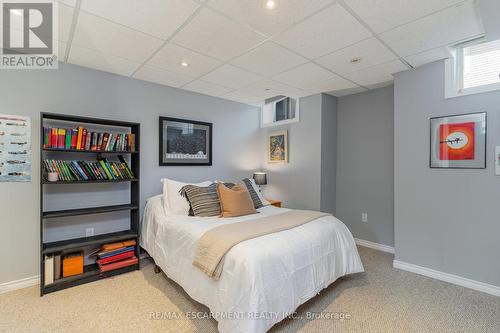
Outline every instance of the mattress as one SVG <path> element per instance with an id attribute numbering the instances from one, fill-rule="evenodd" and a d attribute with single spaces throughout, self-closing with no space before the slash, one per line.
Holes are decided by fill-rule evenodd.
<path id="1" fill-rule="evenodd" d="M 265 332 L 278 322 L 290 315 L 302 304 L 342 276 L 364 271 L 353 237 L 345 225 L 334 216 L 325 216 L 295 228 L 263 236 L 242 242 L 232 248 L 226 255 L 222 275 L 218 281 L 213 280 L 192 264 L 199 238 L 208 230 L 222 224 L 233 223 L 283 213 L 289 209 L 268 206 L 258 209 L 258 214 L 232 218 L 200 217 L 165 215 L 161 196 L 156 196 L 147 201 L 142 224 L 141 245 L 151 256 L 166 275 L 177 283 L 195 300 L 207 306 L 218 323 L 219 332 Z"/>

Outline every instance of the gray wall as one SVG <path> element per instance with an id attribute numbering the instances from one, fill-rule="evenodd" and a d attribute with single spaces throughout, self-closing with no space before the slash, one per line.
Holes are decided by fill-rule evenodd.
<path id="1" fill-rule="evenodd" d="M 393 205 L 394 201 L 393 172 L 393 127 L 394 106 L 393 85 L 380 89 L 344 97 L 338 98 L 338 132 L 337 159 L 336 216 L 347 225 L 355 237 L 381 244 L 393 246 L 394 242 L 394 224 Z M 364 211 L 368 214 L 368 222 L 362 223 L 361 216 Z"/>
<path id="2" fill-rule="evenodd" d="M 262 129 L 261 133 L 262 143 L 264 148 L 261 153 L 262 166 L 268 173 L 268 183 L 263 190 L 264 196 L 282 201 L 287 208 L 320 210 L 321 166 L 321 125 L 322 99 L 321 94 L 300 98 L 300 121 L 292 124 Z M 267 163 L 267 142 L 269 133 L 288 129 L 289 149 L 289 163 L 271 164 Z"/>
<path id="3" fill-rule="evenodd" d="M 500 177 L 494 175 L 494 147 L 500 144 L 500 91 L 448 99 L 444 99 L 444 62 L 441 61 L 396 75 L 395 86 L 395 235 L 396 259 L 405 262 L 495 285 L 500 287 L 500 204 Z M 486 111 L 488 116 L 487 151 L 487 169 L 477 170 L 429 169 L 429 117 Z"/>
<path id="4" fill-rule="evenodd" d="M 320 211 L 336 214 L 336 174 L 337 152 L 337 98 L 333 96 L 325 94 L 322 94 L 321 132 L 321 184 Z"/>
<path id="5" fill-rule="evenodd" d="M 0 183 L 0 220 L 2 228 L 0 235 L 0 283 L 31 277 L 39 274 L 39 151 L 39 113 L 43 111 L 134 121 L 141 123 L 141 199 L 143 207 L 146 198 L 161 193 L 160 178 L 165 177 L 188 181 L 197 181 L 209 179 L 221 179 L 236 180 L 249 176 L 260 167 L 261 136 L 259 125 L 259 114 L 256 109 L 242 104 L 101 72 L 61 63 L 58 71 L 2 71 L 0 75 L 0 99 L 2 104 L 1 113 L 32 116 L 33 162 L 31 183 Z M 158 119 L 160 115 L 214 122 L 214 154 L 212 167 L 158 167 Z M 105 198 L 99 197 L 102 204 L 122 200 L 120 188 L 106 185 Z M 89 218 L 87 224 L 78 224 L 77 236 L 84 236 L 86 225 L 95 226 L 96 233 L 107 231 L 102 224 Z M 67 224 L 55 229 L 50 238 L 65 237 L 71 233 Z M 74 195 L 80 198 L 84 195 L 78 188 L 73 188 Z M 123 228 L 122 224 L 116 221 L 111 228 Z M 88 184 L 84 186 L 103 186 Z M 103 194 L 97 191 L 93 195 Z"/>

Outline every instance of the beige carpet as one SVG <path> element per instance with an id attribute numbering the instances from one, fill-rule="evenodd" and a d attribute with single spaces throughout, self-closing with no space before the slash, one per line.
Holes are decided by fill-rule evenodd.
<path id="1" fill-rule="evenodd" d="M 296 319 L 288 319 L 276 325 L 271 332 L 416 332 L 420 333 L 431 332 L 483 332 L 500 333 L 500 298 L 398 270 L 392 268 L 392 255 L 360 247 L 360 251 L 366 272 L 341 279 L 299 308 Z M 143 270 L 50 294 L 40 299 L 37 286 L 0 295 L 0 332 L 198 332 L 217 332 L 216 321 L 209 319 L 186 319 L 186 313 L 194 311 L 206 312 L 207 308 L 191 300 L 179 286 L 161 274 L 154 274 L 152 264 L 146 264 Z M 334 317 L 339 314 L 348 315 L 348 319 L 307 319 L 307 315 Z"/>

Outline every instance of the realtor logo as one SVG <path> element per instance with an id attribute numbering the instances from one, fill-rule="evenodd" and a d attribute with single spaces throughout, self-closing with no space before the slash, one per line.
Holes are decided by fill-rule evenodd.
<path id="1" fill-rule="evenodd" d="M 1 46 L 2 46 L 0 67 L 3 69 L 52 69 L 57 68 L 57 38 L 56 34 L 57 30 L 57 10 L 56 12 L 57 3 L 49 0 L 32 0 L 29 2 L 23 2 L 16 0 L 2 1 L 1 6 L 2 31 L 1 35 L 2 39 Z"/>

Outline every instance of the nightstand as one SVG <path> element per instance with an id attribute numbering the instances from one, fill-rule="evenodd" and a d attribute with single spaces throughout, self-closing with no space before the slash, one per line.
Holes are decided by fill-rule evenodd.
<path id="1" fill-rule="evenodd" d="M 278 200 L 268 199 L 266 199 L 271 205 L 276 207 L 281 208 L 282 206 L 282 202 Z"/>

